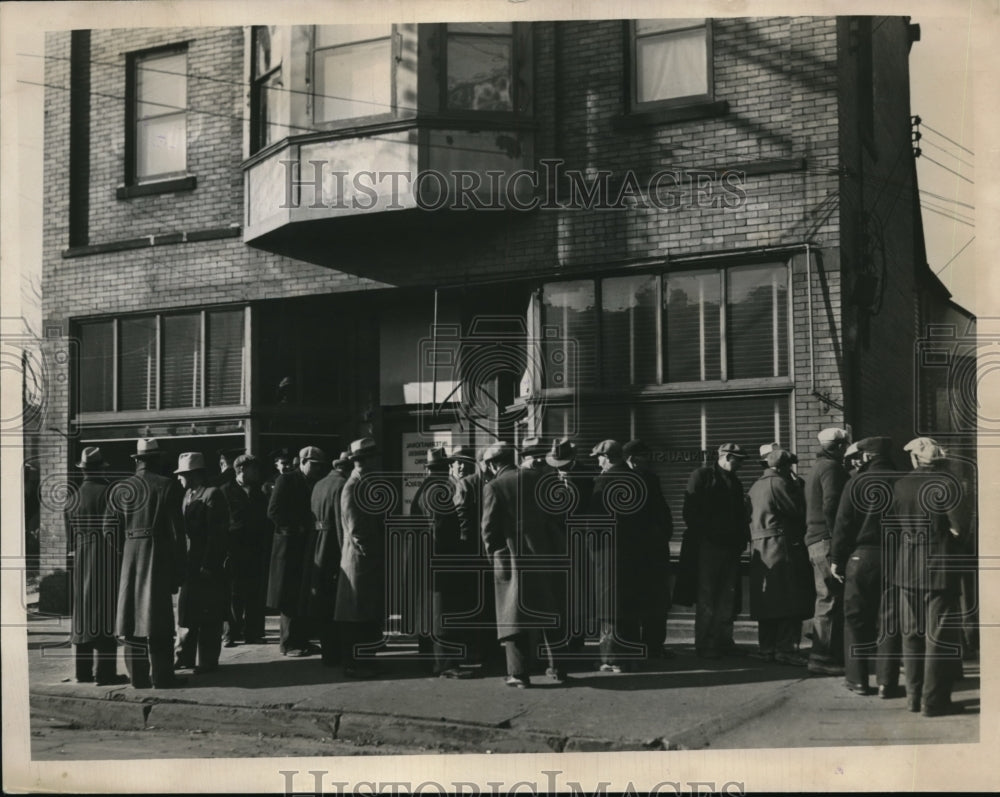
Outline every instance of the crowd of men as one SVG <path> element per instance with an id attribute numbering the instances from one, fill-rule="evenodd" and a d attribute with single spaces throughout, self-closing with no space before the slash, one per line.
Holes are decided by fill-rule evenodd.
<path id="1" fill-rule="evenodd" d="M 570 440 L 498 442 L 478 453 L 466 446 L 428 449 L 425 478 L 412 501 L 410 514 L 422 519 L 430 542 L 429 573 L 409 583 L 412 616 L 430 617 L 429 627 L 420 626 L 419 647 L 442 678 L 470 678 L 505 660 L 506 684 L 524 689 L 534 674 L 565 682 L 568 663 L 591 657 L 584 647 L 588 628 L 598 629 L 598 670 L 629 673 L 646 660 L 673 655 L 664 644 L 670 603 L 695 605 L 695 653 L 704 660 L 743 654 L 732 635 L 742 601 L 741 560 L 749 544 L 749 614 L 758 624 L 757 658 L 805 668 L 818 675 L 842 675 L 853 693 L 871 694 L 870 673 L 882 698 L 903 697 L 899 670 L 904 663 L 907 708 L 932 716 L 957 711 L 950 692 L 962 669 L 958 614 L 961 574 L 940 562 L 967 552 L 974 525 L 973 486 L 929 437 L 906 444 L 913 471 L 895 471 L 888 437 L 870 437 L 851 444 L 846 430 L 831 427 L 819 433 L 820 452 L 804 481 L 794 471 L 796 456 L 774 442 L 760 446 L 761 477 L 746 492 L 737 474 L 748 457 L 737 443 L 722 444 L 715 462 L 695 469 L 687 484 L 682 511 L 686 529 L 674 578 L 669 577 L 672 518 L 646 443 L 605 440 L 581 457 Z M 266 610 L 279 613 L 279 651 L 288 658 L 315 655 L 350 678 L 375 678 L 386 623 L 386 505 L 372 471 L 380 450 L 373 438 L 361 438 L 333 462 L 316 446 L 274 452 L 269 463 L 241 451 L 220 451 L 220 476 L 211 477 L 203 453 L 182 453 L 172 475 L 160 474 L 164 453 L 155 439 L 138 440 L 134 474 L 112 485 L 102 475 L 107 465 L 96 446 L 82 450 L 79 501 L 66 513 L 75 550 L 73 622 L 77 681 L 164 688 L 177 685 L 176 670 L 216 671 L 222 646 L 263 643 Z M 798 652 L 804 619 L 812 618 L 809 657 Z M 115 672 L 118 642 L 124 644 L 127 677 Z M 268 463 L 278 472 L 264 483 Z"/>

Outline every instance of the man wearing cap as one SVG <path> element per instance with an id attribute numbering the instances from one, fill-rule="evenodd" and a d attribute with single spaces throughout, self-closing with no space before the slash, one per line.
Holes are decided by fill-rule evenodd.
<path id="1" fill-rule="evenodd" d="M 727 443 L 719 446 L 716 463 L 698 468 L 691 474 L 685 492 L 683 515 L 687 528 L 682 541 L 681 567 L 674 593 L 675 602 L 685 604 L 695 603 L 695 651 L 700 657 L 716 659 L 735 646 L 732 636 L 737 585 L 740 579 L 740 557 L 750 539 L 747 506 L 743 488 L 736 474 L 746 456 L 739 444 Z"/>
<path id="2" fill-rule="evenodd" d="M 116 673 L 117 645 L 115 638 L 115 598 L 117 594 L 119 570 L 118 556 L 123 542 L 115 537 L 116 527 L 105 527 L 104 522 L 108 507 L 108 481 L 104 475 L 108 467 L 98 447 L 85 447 L 76 466 L 82 471 L 83 478 L 79 487 L 78 500 L 66 513 L 68 536 L 73 552 L 73 592 L 71 641 L 75 648 L 75 673 L 77 682 L 105 685 L 127 682 L 128 677 Z"/>
<path id="3" fill-rule="evenodd" d="M 896 583 L 900 588 L 900 623 L 903 637 L 902 647 L 908 709 L 929 716 L 957 713 L 964 707 L 951 701 L 952 689 L 961 666 L 959 609 L 960 571 L 946 569 L 947 560 L 962 554 L 961 488 L 958 479 L 941 466 L 946 454 L 932 438 L 921 437 L 910 441 L 903 449 L 909 453 L 914 470 L 900 478 L 894 485 L 892 512 L 899 521 L 900 539 L 895 576 Z"/>
<path id="4" fill-rule="evenodd" d="M 125 664 L 134 688 L 168 688 L 176 684 L 173 668 L 173 644 L 175 629 L 172 597 L 186 577 L 186 542 L 181 508 L 182 494 L 177 481 L 154 472 L 162 453 L 156 439 L 141 439 L 137 444 L 135 474 L 110 488 L 104 534 L 124 540 L 114 634 L 125 641 Z"/>
<path id="5" fill-rule="evenodd" d="M 891 459 L 891 440 L 887 437 L 869 437 L 852 444 L 859 466 L 858 473 L 851 477 L 842 493 L 831 543 L 831 572 L 844 586 L 844 620 L 845 685 L 859 695 L 870 695 L 869 676 L 871 670 L 875 670 L 880 698 L 899 697 L 899 639 L 894 629 L 899 624 L 894 610 L 898 602 L 895 584 L 885 584 L 883 549 L 889 543 L 882 525 L 891 504 L 894 484 L 899 475 Z"/>
<path id="6" fill-rule="evenodd" d="M 295 469 L 295 453 L 290 449 L 286 447 L 271 452 L 267 457 L 273 465 L 275 471 L 275 475 L 264 483 L 262 488 L 266 498 L 269 500 L 275 484 L 278 478 L 283 474 L 291 471 Z"/>
<path id="7" fill-rule="evenodd" d="M 554 614 L 558 608 L 546 572 L 528 570 L 527 565 L 533 558 L 553 556 L 554 549 L 552 519 L 539 504 L 536 487 L 541 475 L 537 470 L 514 467 L 514 449 L 504 441 L 488 447 L 482 459 L 493 476 L 483 489 L 482 536 L 487 554 L 493 562 L 497 621 L 497 638 L 505 644 L 507 659 L 507 686 L 522 688 L 529 686 L 534 654 L 540 637 L 544 652 L 547 676 L 558 682 L 565 681 L 565 673 L 557 666 L 552 647 L 557 641 L 552 630 L 539 626 L 539 614 Z"/>
<path id="8" fill-rule="evenodd" d="M 311 492 L 311 512 L 314 519 L 315 539 L 308 565 L 309 596 L 306 614 L 315 625 L 320 642 L 322 662 L 327 667 L 339 665 L 341 652 L 335 620 L 335 610 L 343 535 L 341 508 L 341 496 L 346 480 L 339 470 L 333 468 L 317 481 Z"/>
<path id="9" fill-rule="evenodd" d="M 477 573 L 478 610 L 474 618 L 475 629 L 468 662 L 485 666 L 499 662 L 503 653 L 496 636 L 496 606 L 495 602 L 492 563 L 487 556 L 481 534 L 481 523 L 482 493 L 484 484 L 492 477 L 485 465 L 477 466 L 477 459 L 472 447 L 462 446 L 452 451 L 453 468 L 462 472 L 456 484 L 453 499 L 459 523 L 460 539 L 465 547 L 479 557 L 482 564 Z"/>
<path id="10" fill-rule="evenodd" d="M 759 658 L 804 667 L 808 661 L 797 652 L 802 623 L 811 613 L 813 602 L 812 575 L 804 542 L 805 526 L 805 506 L 801 490 L 791 476 L 791 454 L 779 448 L 768 453 L 765 458 L 767 469 L 748 491 L 752 509 L 751 520 L 750 608 L 752 619 L 758 620 Z"/>
<path id="11" fill-rule="evenodd" d="M 354 463 L 354 469 L 344 485 L 341 496 L 341 512 L 343 528 L 343 540 L 335 612 L 341 643 L 341 657 L 345 676 L 353 678 L 370 678 L 378 674 L 371 663 L 370 647 L 381 641 L 385 616 L 385 513 L 390 507 L 383 505 L 371 480 L 371 472 L 378 454 L 377 442 L 368 436 L 351 442 L 349 454 Z"/>
<path id="12" fill-rule="evenodd" d="M 545 458 L 548 448 L 539 437 L 531 437 L 523 439 L 521 450 L 521 462 L 520 467 L 544 471 L 548 469 Z"/>
<path id="13" fill-rule="evenodd" d="M 842 463 L 845 450 L 850 442 L 847 430 L 831 426 L 817 434 L 821 449 L 805 481 L 805 491 L 807 526 L 805 539 L 814 576 L 815 600 L 812 624 L 812 647 L 809 657 L 809 671 L 815 674 L 834 675 L 843 674 L 843 627 L 842 584 L 832 576 L 830 569 L 830 542 L 835 524 L 841 494 L 849 476 Z"/>
<path id="14" fill-rule="evenodd" d="M 411 515 L 427 518 L 431 539 L 431 561 L 430 576 L 431 598 L 432 640 L 435 661 L 434 674 L 446 678 L 467 678 L 473 676 L 473 671 L 460 667 L 468 655 L 471 638 L 468 628 L 456 626 L 456 615 L 466 616 L 476 609 L 478 600 L 477 581 L 470 581 L 460 564 L 446 561 L 449 557 L 453 559 L 474 554 L 461 540 L 458 516 L 454 504 L 455 485 L 450 474 L 451 460 L 444 447 L 433 447 L 427 451 L 427 476 L 421 484 L 412 502 Z"/>
<path id="15" fill-rule="evenodd" d="M 640 501 L 644 493 L 642 479 L 625 465 L 622 444 L 611 439 L 600 442 L 590 454 L 597 457 L 601 471 L 594 480 L 594 489 L 590 506 L 592 515 L 614 519 L 610 534 L 614 544 L 610 550 L 600 547 L 593 539 L 591 553 L 594 558 L 598 616 L 601 626 L 600 637 L 601 671 L 624 672 L 633 670 L 636 659 L 641 655 L 640 615 L 646 576 L 643 541 L 646 533 L 640 518 Z M 613 563 L 608 561 L 607 553 L 612 553 Z"/>
<path id="16" fill-rule="evenodd" d="M 670 543 L 673 532 L 671 511 L 665 500 L 659 477 L 649 464 L 651 450 L 643 440 L 630 440 L 623 448 L 626 463 L 642 480 L 644 486 L 635 520 L 643 535 L 642 571 L 637 573 L 642 591 L 640 606 L 641 640 L 646 647 L 647 658 L 663 658 L 669 655 L 664 649 L 667 617 L 670 605 L 669 581 Z"/>
<path id="17" fill-rule="evenodd" d="M 313 550 L 309 543 L 315 543 L 315 522 L 311 510 L 311 492 L 315 483 L 324 474 L 327 458 L 322 449 L 308 445 L 299 452 L 300 468 L 280 475 L 275 483 L 268 506 L 268 516 L 274 525 L 267 599 L 267 605 L 280 612 L 280 651 L 284 656 L 297 657 L 311 655 L 315 650 L 310 643 L 311 630 L 306 616 L 309 588 L 306 578 L 306 562 L 312 560 Z"/>
<path id="18" fill-rule="evenodd" d="M 266 588 L 264 554 L 269 544 L 270 522 L 267 518 L 267 501 L 261 489 L 262 473 L 260 461 L 254 455 L 244 454 L 236 458 L 233 466 L 235 481 L 224 484 L 220 489 L 226 500 L 229 513 L 226 568 L 229 585 L 230 604 L 222 643 L 229 648 L 242 639 L 249 643 L 261 643 L 264 638 L 264 609 Z"/>

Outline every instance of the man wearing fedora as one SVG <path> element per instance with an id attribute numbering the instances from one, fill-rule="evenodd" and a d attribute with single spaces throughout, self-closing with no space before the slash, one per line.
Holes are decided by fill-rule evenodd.
<path id="1" fill-rule="evenodd" d="M 523 439 L 520 451 L 521 457 L 520 467 L 544 471 L 549 470 L 545 457 L 548 451 L 548 446 L 544 444 L 541 438 L 537 437 L 531 437 Z"/>
<path id="2" fill-rule="evenodd" d="M 471 641 L 469 629 L 456 626 L 455 614 L 467 615 L 475 611 L 477 599 L 476 582 L 470 582 L 460 563 L 455 564 L 454 559 L 469 555 L 468 545 L 463 545 L 458 517 L 454 504 L 455 483 L 450 473 L 452 462 L 444 447 L 428 448 L 426 464 L 427 475 L 420 485 L 411 505 L 411 515 L 426 518 L 431 538 L 430 597 L 432 647 L 434 656 L 434 674 L 444 678 L 471 678 L 474 672 L 461 666 L 467 658 Z M 422 605 L 427 596 L 417 596 L 417 606 Z"/>
<path id="3" fill-rule="evenodd" d="M 735 648 L 733 637 L 733 620 L 740 575 L 740 558 L 750 539 L 748 508 L 742 484 L 736 474 L 746 457 L 742 448 L 736 443 L 725 443 L 719 446 L 715 463 L 696 468 L 689 478 L 684 497 L 683 516 L 687 527 L 682 542 L 679 571 L 674 591 L 674 602 L 684 605 L 695 604 L 695 652 L 702 658 L 717 659 L 725 652 Z"/>
<path id="4" fill-rule="evenodd" d="M 180 631 L 176 652 L 175 669 L 194 668 L 195 673 L 217 670 L 222 641 L 223 623 L 227 613 L 228 584 L 224 567 L 227 551 L 227 534 L 229 527 L 229 513 L 225 498 L 219 488 L 209 485 L 204 455 L 198 451 L 180 454 L 175 473 L 185 490 L 182 506 L 187 545 L 187 574 L 179 592 L 177 609 Z"/>
<path id="5" fill-rule="evenodd" d="M 485 486 L 483 492 L 482 535 L 487 554 L 493 562 L 497 621 L 497 638 L 505 644 L 507 659 L 507 685 L 523 689 L 529 685 L 534 656 L 540 638 L 547 666 L 546 675 L 559 683 L 565 681 L 565 673 L 556 663 L 552 649 L 558 641 L 556 630 L 539 625 L 539 613 L 551 615 L 559 611 L 547 572 L 530 569 L 532 559 L 554 556 L 555 550 L 553 519 L 539 504 L 537 484 L 541 476 L 538 470 L 514 467 L 514 448 L 504 442 L 489 447 L 482 458 L 493 477 Z"/>
<path id="6" fill-rule="evenodd" d="M 335 620 L 335 610 L 343 537 L 341 498 L 346 479 L 335 466 L 314 484 L 311 495 L 311 513 L 314 520 L 315 541 L 311 549 L 311 558 L 307 560 L 309 594 L 306 613 L 319 639 L 322 661 L 325 666 L 331 667 L 340 664 L 340 647 Z"/>
<path id="7" fill-rule="evenodd" d="M 176 593 L 186 574 L 186 543 L 181 509 L 182 493 L 176 480 L 154 472 L 162 453 L 156 439 L 140 439 L 137 444 L 135 474 L 111 487 L 105 532 L 124 540 L 116 616 L 115 635 L 125 642 L 125 664 L 134 688 L 168 688 L 176 684 L 173 668 L 173 644 L 175 629 L 172 595 Z"/>
<path id="8" fill-rule="evenodd" d="M 350 451 L 342 451 L 339 456 L 332 464 L 332 468 L 338 472 L 346 482 L 353 470 L 354 464 L 350 457 Z"/>
<path id="9" fill-rule="evenodd" d="M 85 447 L 76 466 L 82 471 L 83 478 L 79 488 L 79 501 L 66 514 L 68 537 L 73 547 L 73 601 L 71 641 L 75 648 L 76 680 L 81 683 L 96 682 L 99 686 L 127 682 L 128 677 L 116 673 L 117 645 L 115 638 L 115 601 L 118 586 L 119 564 L 118 560 L 122 545 L 115 535 L 117 527 L 105 527 L 104 522 L 108 506 L 108 481 L 104 476 L 108 466 L 98 447 Z"/>
<path id="10" fill-rule="evenodd" d="M 308 620 L 309 584 L 306 579 L 308 562 L 312 561 L 316 536 L 315 522 L 311 509 L 311 494 L 314 484 L 325 474 L 328 458 L 322 450 L 309 445 L 299 452 L 300 468 L 279 475 L 269 501 L 268 516 L 274 526 L 267 599 L 267 606 L 280 612 L 280 653 L 290 657 L 302 657 L 317 652 L 310 642 L 312 629 Z"/>
<path id="11" fill-rule="evenodd" d="M 344 485 L 341 496 L 341 512 L 344 536 L 340 564 L 335 612 L 335 618 L 339 625 L 342 651 L 341 657 L 345 676 L 353 678 L 369 678 L 377 675 L 366 647 L 373 646 L 381 640 L 385 615 L 385 531 L 384 514 L 388 507 L 382 507 L 368 480 L 378 454 L 377 442 L 368 436 L 351 442 L 349 454 L 354 463 L 354 469 Z"/>

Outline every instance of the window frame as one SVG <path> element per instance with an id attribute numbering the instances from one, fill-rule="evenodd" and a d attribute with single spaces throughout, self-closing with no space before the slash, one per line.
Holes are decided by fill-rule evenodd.
<path id="1" fill-rule="evenodd" d="M 138 153 L 138 68 L 143 60 L 162 56 L 182 53 L 187 57 L 189 53 L 189 40 L 126 53 L 125 100 L 124 184 L 118 187 L 115 195 L 120 199 L 195 189 L 197 184 L 196 177 L 189 172 L 190 154 L 187 150 L 188 117 L 191 112 L 190 101 L 190 71 L 185 73 L 186 90 L 185 123 L 185 161 L 183 171 L 167 173 L 161 176 L 139 178 L 137 161 Z"/>
<path id="2" fill-rule="evenodd" d="M 629 60 L 627 73 L 629 77 L 629 107 L 632 112 L 644 112 L 653 110 L 675 108 L 714 102 L 714 81 L 713 22 L 712 18 L 706 18 L 702 25 L 675 29 L 679 31 L 703 28 L 705 37 L 707 90 L 703 93 L 654 100 L 640 101 L 637 96 L 639 82 L 638 75 L 638 51 L 637 40 L 649 36 L 661 35 L 657 33 L 640 35 L 636 31 L 636 20 L 627 20 L 628 54 Z"/>
<path id="3" fill-rule="evenodd" d="M 267 136 L 263 128 L 264 120 L 261 115 L 262 101 L 261 96 L 263 90 L 267 90 L 268 82 L 277 74 L 284 76 L 283 69 L 284 65 L 283 61 L 272 67 L 264 73 L 258 75 L 258 49 L 257 44 L 260 31 L 269 29 L 267 25 L 256 25 L 251 27 L 250 40 L 250 139 L 249 143 L 251 156 L 270 145 L 267 141 Z"/>

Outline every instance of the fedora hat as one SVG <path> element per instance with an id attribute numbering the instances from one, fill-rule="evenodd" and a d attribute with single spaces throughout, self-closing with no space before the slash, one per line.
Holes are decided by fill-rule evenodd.
<path id="1" fill-rule="evenodd" d="M 350 446 L 349 457 L 353 460 L 362 457 L 374 455 L 378 453 L 378 448 L 375 440 L 370 437 L 366 437 L 353 441 Z"/>
<path id="2" fill-rule="evenodd" d="M 520 452 L 523 456 L 536 456 L 543 453 L 548 449 L 540 437 L 530 437 L 523 440 Z"/>
<path id="3" fill-rule="evenodd" d="M 106 468 L 110 466 L 103 458 L 102 453 L 98 447 L 92 446 L 84 448 L 81 454 L 80 461 L 76 463 L 76 467 L 82 469 L 91 469 Z"/>
<path id="4" fill-rule="evenodd" d="M 453 446 L 449 459 L 453 461 L 466 461 L 472 463 L 476 463 L 476 452 L 472 447 L 464 445 L 458 445 L 454 447 Z"/>
<path id="5" fill-rule="evenodd" d="M 333 467 L 338 468 L 347 465 L 351 464 L 350 451 L 343 451 L 336 460 L 332 463 Z"/>
<path id="6" fill-rule="evenodd" d="M 428 448 L 426 455 L 426 467 L 433 467 L 443 465 L 447 465 L 450 461 L 445 448 L 442 446 Z"/>
<path id="7" fill-rule="evenodd" d="M 144 438 L 137 441 L 137 449 L 135 453 L 130 456 L 134 459 L 138 459 L 159 456 L 162 452 L 158 444 L 158 440 L 153 438 Z"/>
<path id="8" fill-rule="evenodd" d="M 622 446 L 618 441 L 611 439 L 607 439 L 597 444 L 592 450 L 590 454 L 591 458 L 602 454 L 611 457 L 621 458 L 622 454 Z"/>
<path id="9" fill-rule="evenodd" d="M 553 468 L 562 468 L 574 461 L 576 458 L 576 446 L 567 439 L 562 439 L 553 442 L 551 450 L 545 457 L 546 463 Z"/>
<path id="10" fill-rule="evenodd" d="M 177 474 L 206 469 L 204 455 L 200 452 L 186 452 L 179 455 L 178 460 L 178 466 L 174 473 Z"/>

